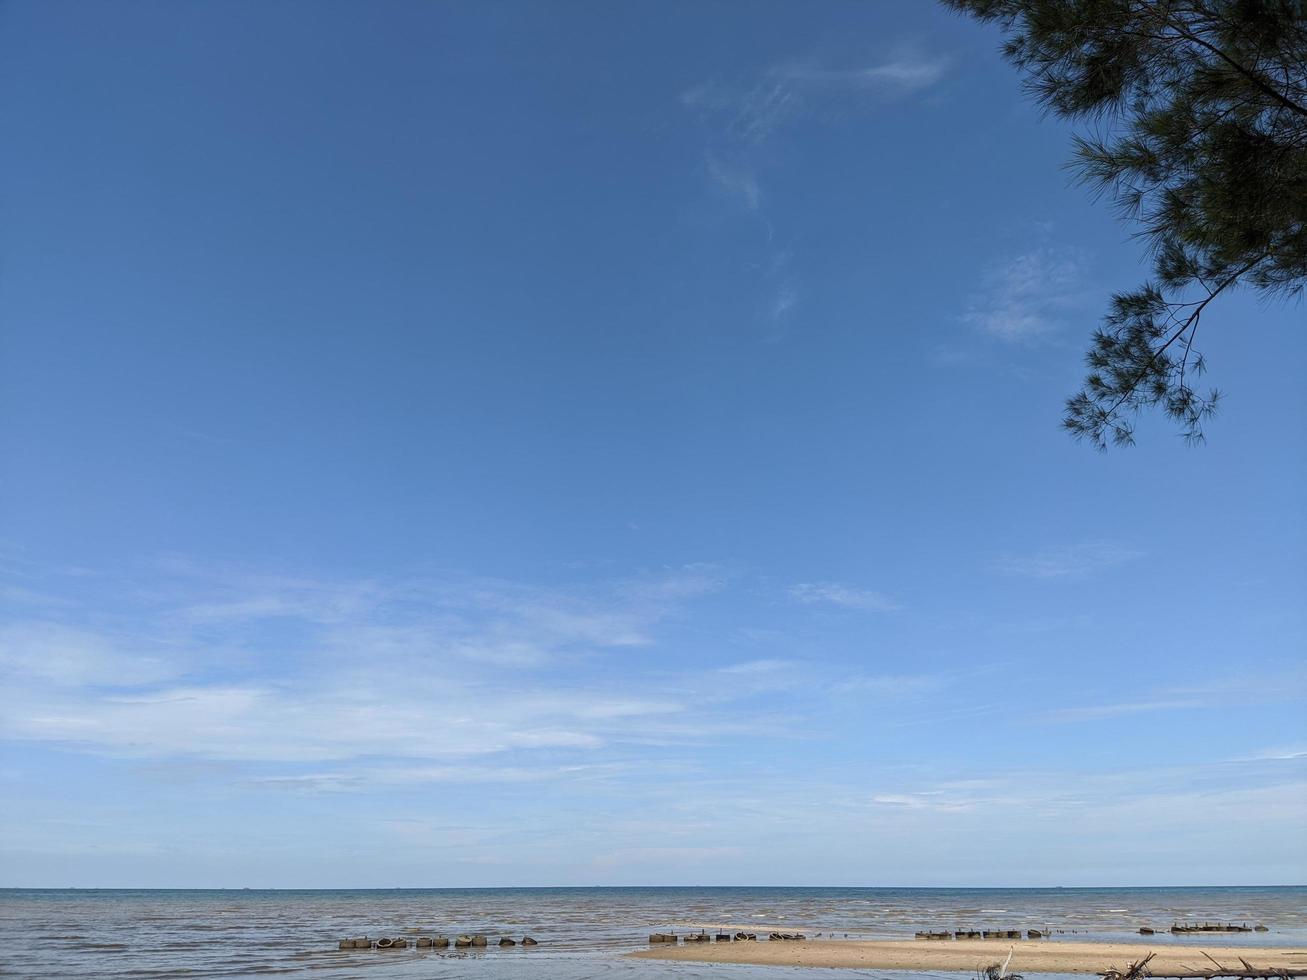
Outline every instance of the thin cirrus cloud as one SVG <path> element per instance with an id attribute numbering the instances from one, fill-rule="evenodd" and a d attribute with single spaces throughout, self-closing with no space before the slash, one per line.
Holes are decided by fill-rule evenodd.
<path id="1" fill-rule="evenodd" d="M 977 808 L 980 804 L 972 800 L 957 800 L 944 797 L 936 792 L 910 794 L 879 794 L 872 797 L 870 802 L 875 806 L 919 810 L 930 810 L 948 812 L 969 811 Z"/>
<path id="2" fill-rule="evenodd" d="M 1307 674 L 1297 665 L 1283 669 L 1276 669 L 1254 676 L 1236 674 L 1212 677 L 1197 683 L 1177 684 L 1155 692 L 1149 698 L 1130 700 L 1105 700 L 1098 704 L 1073 705 L 1048 710 L 1037 716 L 1038 720 L 1050 723 L 1071 723 L 1194 709 L 1219 710 L 1233 702 L 1244 706 L 1281 704 L 1300 699 L 1304 693 Z M 1262 754 L 1249 758 L 1290 761 L 1303 757 L 1303 753 L 1290 751 L 1280 753 Z"/>
<path id="3" fill-rule="evenodd" d="M 743 86 L 714 81 L 702 83 L 681 93 L 680 100 L 683 106 L 699 114 L 709 125 L 716 135 L 726 140 L 753 144 L 762 142 L 800 113 L 801 100 L 793 88 L 773 79 L 765 79 Z"/>
<path id="4" fill-rule="evenodd" d="M 308 763 L 376 758 L 447 759 L 541 750 L 586 753 L 631 741 L 680 738 L 738 723 L 721 707 L 657 688 L 633 698 L 620 681 L 604 683 L 575 677 L 576 665 L 652 645 L 661 619 L 722 587 L 723 579 L 711 566 L 694 565 L 589 588 L 541 588 L 487 580 L 359 582 L 297 580 L 222 571 L 172 578 L 166 589 L 124 589 L 121 595 L 102 598 L 101 613 L 76 610 L 90 625 L 68 626 L 37 617 L 8 624 L 0 634 L 0 663 L 13 693 L 0 732 L 15 741 L 52 744 L 93 754 L 135 758 L 191 758 L 249 763 Z"/>
<path id="5" fill-rule="evenodd" d="M 601 780 L 623 775 L 631 769 L 630 765 L 599 765 L 553 766 L 497 766 L 457 765 L 387 766 L 345 771 L 326 770 L 286 775 L 257 775 L 246 780 L 250 785 L 275 789 L 319 793 L 373 791 L 386 788 L 435 783 L 531 783 L 561 781 Z"/>
<path id="6" fill-rule="evenodd" d="M 949 683 L 950 678 L 942 675 L 861 675 L 840 680 L 831 689 L 840 693 L 868 695 L 873 697 L 898 700 L 916 698 L 939 691 Z"/>
<path id="7" fill-rule="evenodd" d="M 919 53 L 902 52 L 896 57 L 867 67 L 839 69 L 795 65 L 782 69 L 777 73 L 783 78 L 814 85 L 825 85 L 866 92 L 872 92 L 881 96 L 903 96 L 931 88 L 943 80 L 950 65 L 950 60 L 942 56 L 926 56 Z"/>
<path id="8" fill-rule="evenodd" d="M 1199 708 L 1205 706 L 1202 700 L 1189 698 L 1115 703 L 1065 708 L 1045 712 L 1040 716 L 1041 720 L 1052 723 L 1071 723 L 1115 718 L 1125 716 Z"/>
<path id="9" fill-rule="evenodd" d="M 755 212 L 759 209 L 761 198 L 761 189 L 755 175 L 746 167 L 729 165 L 718 156 L 710 152 L 706 160 L 706 170 L 711 183 L 729 197 L 737 201 L 746 211 Z"/>
<path id="10" fill-rule="evenodd" d="M 760 632 L 719 648 L 718 613 L 761 618 L 777 614 L 774 592 L 730 585 L 745 574 L 702 563 L 547 586 L 470 577 L 302 580 L 221 570 L 157 577 L 148 590 L 103 579 L 102 591 L 65 607 L 36 603 L 0 637 L 0 665 L 9 691 L 0 724 L 7 750 L 43 758 L 81 757 L 74 765 L 108 773 L 148 774 L 130 785 L 148 801 L 161 785 L 204 786 L 262 810 L 274 793 L 284 813 L 321 798 L 361 800 L 400 833 L 440 814 L 439 827 L 416 845 L 468 857 L 458 825 L 475 810 L 477 834 L 492 827 L 485 858 L 547 838 L 560 864 L 539 873 L 558 879 L 591 855 L 642 847 L 651 839 L 674 850 L 718 838 L 744 842 L 753 853 L 787 834 L 804 841 L 847 837 L 872 825 L 907 844 L 944 832 L 975 839 L 1034 814 L 1070 819 L 1096 806 L 1129 807 L 1159 834 L 1173 834 L 1173 807 L 1224 799 L 1288 823 L 1293 790 L 1282 787 L 1303 762 L 1295 744 L 1236 765 L 1214 759 L 1182 772 L 1098 773 L 1085 769 L 1010 769 L 1007 762 L 956 752 L 957 730 L 998 730 L 1011 705 L 977 700 L 976 666 L 924 669 L 865 653 L 865 633 L 896 600 L 859 584 L 827 580 L 800 582 L 783 593 L 802 610 L 835 609 L 822 625 L 857 633 L 858 658 L 828 657 L 792 638 L 805 630 Z M 1272 703 L 1301 691 L 1301 676 L 1291 669 L 1273 677 L 1215 678 L 1206 687 L 1160 689 L 1126 701 L 1054 700 L 1034 724 L 1146 719 L 1189 703 Z M 4 826 L 10 851 L 105 846 L 101 828 L 69 834 L 28 813 Z M 126 822 L 112 847 L 125 851 L 156 839 L 177 847 L 167 828 L 147 821 L 148 839 Z M 924 745 L 923 764 L 881 752 L 878 732 Z M 1087 824 L 1082 839 L 1106 855 L 1114 848 Z M 868 746 L 853 759 L 830 748 L 844 743 Z M 689 655 L 679 648 L 694 634 L 706 638 Z M 701 867 L 689 857 L 673 878 Z"/>
<path id="11" fill-rule="evenodd" d="M 1029 341 L 1047 335 L 1065 324 L 1067 317 L 1086 301 L 1089 258 L 1082 249 L 1042 247 L 1013 257 L 986 270 L 982 277 L 982 288 L 972 299 L 962 320 L 998 340 L 1009 342 Z"/>
<path id="12" fill-rule="evenodd" d="M 887 59 L 868 65 L 838 68 L 810 62 L 795 61 L 771 67 L 749 81 L 729 81 L 718 79 L 700 83 L 682 92 L 679 100 L 688 108 L 699 113 L 724 138 L 746 144 L 762 143 L 804 116 L 837 104 L 840 109 L 851 110 L 917 95 L 938 85 L 946 76 L 951 63 L 948 58 L 901 47 Z"/>
<path id="13" fill-rule="evenodd" d="M 1138 560 L 1146 555 L 1142 550 L 1111 542 L 1090 542 L 1064 548 L 1047 550 L 1025 555 L 1003 555 L 994 561 L 992 567 L 998 572 L 1009 575 L 1035 579 L 1079 579 Z"/>
<path id="14" fill-rule="evenodd" d="M 791 599 L 804 604 L 815 605 L 825 605 L 849 609 L 886 612 L 901 609 L 901 604 L 891 597 L 879 592 L 837 582 L 811 582 L 792 585 L 788 593 Z"/>
<path id="15" fill-rule="evenodd" d="M 706 149 L 703 170 L 708 186 L 758 224 L 768 259 L 763 265 L 761 291 L 765 297 L 757 311 L 765 327 L 764 342 L 781 340 L 801 299 L 800 281 L 791 267 L 789 251 L 777 243 L 777 228 L 765 213 L 766 196 L 759 173 L 761 166 L 760 146 L 806 117 L 830 121 L 929 91 L 946 77 L 950 59 L 901 45 L 880 62 L 850 67 L 836 67 L 814 62 L 793 61 L 773 66 L 745 79 L 714 79 L 697 84 L 680 93 L 680 103 L 697 117 L 705 133 Z"/>
<path id="16" fill-rule="evenodd" d="M 791 286 L 786 285 L 778 289 L 771 306 L 771 316 L 774 320 L 782 318 L 786 315 L 797 305 L 799 298 L 797 290 Z"/>
<path id="17" fill-rule="evenodd" d="M 987 813 L 1003 820 L 1003 814 L 1022 810 L 1066 818 L 1082 818 L 1092 821 L 1095 807 L 1172 810 L 1183 803 L 1233 807 L 1256 797 L 1278 810 L 1280 818 L 1292 819 L 1295 798 L 1301 801 L 1303 784 L 1287 766 L 1265 765 L 1244 768 L 1223 785 L 1211 786 L 1212 773 L 1226 770 L 1227 759 L 1201 763 L 1163 767 L 1118 768 L 1114 771 L 1069 773 L 1036 769 L 996 771 L 985 777 L 904 784 L 870 796 L 870 805 L 895 809 Z M 1164 819 L 1157 824 L 1158 833 L 1164 833 Z"/>
<path id="18" fill-rule="evenodd" d="M 723 674 L 747 675 L 754 674 L 768 674 L 786 670 L 797 666 L 797 662 L 788 660 L 773 658 L 766 658 L 732 664 L 719 668 L 717 672 Z"/>
<path id="19" fill-rule="evenodd" d="M 178 669 L 161 644 L 150 644 L 147 650 L 125 648 L 123 641 L 109 634 L 48 621 L 37 621 L 10 623 L 0 629 L 0 663 L 8 677 L 26 677 L 47 686 L 137 685 L 158 682 L 176 675 Z"/>

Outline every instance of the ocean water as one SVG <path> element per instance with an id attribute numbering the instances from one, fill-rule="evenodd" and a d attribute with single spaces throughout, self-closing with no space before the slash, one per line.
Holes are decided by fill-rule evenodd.
<path id="1" fill-rule="evenodd" d="M 1035 889 L 750 888 L 589 888 L 337 890 L 0 890 L 0 975 L 24 978 L 232 978 L 287 974 L 318 978 L 529 980 L 583 980 L 600 975 L 633 980 L 697 980 L 711 974 L 719 980 L 795 980 L 796 976 L 831 978 L 828 970 L 670 963 L 625 959 L 620 954 L 644 946 L 649 931 L 695 927 L 791 931 L 855 938 L 909 938 L 919 929 L 993 928 L 1050 930 L 1051 938 L 1144 941 L 1136 932 L 1142 924 L 1165 930 L 1175 920 L 1233 921 L 1267 925 L 1269 932 L 1200 937 L 1156 935 L 1146 942 L 1200 945 L 1307 945 L 1307 887 L 1271 888 Z M 345 936 L 454 935 L 483 932 L 493 945 L 485 951 L 337 951 L 337 941 Z M 542 945 L 499 950 L 493 944 L 501 934 L 520 938 L 529 933 Z M 914 976 L 890 971 L 852 971 L 889 978 Z"/>

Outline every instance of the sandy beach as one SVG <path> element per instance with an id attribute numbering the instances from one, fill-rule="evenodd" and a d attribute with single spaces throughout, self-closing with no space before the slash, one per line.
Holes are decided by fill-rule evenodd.
<path id="1" fill-rule="evenodd" d="M 700 962 L 817 967 L 971 972 L 990 964 L 1001 963 L 1012 949 L 1011 973 L 1099 973 L 1111 968 L 1121 969 L 1150 952 L 1157 953 L 1150 966 L 1157 973 L 1212 968 L 1203 951 L 1224 965 L 1239 968 L 1240 955 L 1259 968 L 1307 968 L 1307 947 L 1232 947 L 1216 945 L 1187 945 L 1035 940 L 1015 941 L 971 940 L 935 942 L 915 940 L 887 941 L 811 940 L 714 943 L 653 947 L 628 954 L 638 958 Z"/>

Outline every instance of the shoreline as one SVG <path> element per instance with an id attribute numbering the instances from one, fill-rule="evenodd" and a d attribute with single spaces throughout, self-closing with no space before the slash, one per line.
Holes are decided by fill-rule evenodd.
<path id="1" fill-rule="evenodd" d="M 1174 972 L 1211 966 L 1203 953 L 1238 967 L 1241 955 L 1260 968 L 1307 969 L 1307 947 L 1188 945 L 1183 947 L 1160 944 L 1047 940 L 955 940 L 944 942 L 913 940 L 830 940 L 710 943 L 654 947 L 625 954 L 633 958 L 689 962 L 861 969 L 879 969 L 975 973 L 989 964 L 1002 963 L 1011 950 L 1010 973 L 1074 973 L 1097 974 L 1113 969 L 1121 970 L 1151 952 L 1157 954 L 1149 966 L 1157 972 Z"/>

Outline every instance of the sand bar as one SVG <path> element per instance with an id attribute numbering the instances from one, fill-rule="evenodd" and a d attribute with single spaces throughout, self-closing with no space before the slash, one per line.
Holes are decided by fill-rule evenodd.
<path id="1" fill-rule="evenodd" d="M 1157 953 L 1149 967 L 1156 973 L 1212 968 L 1200 949 L 1224 965 L 1237 969 L 1242 956 L 1258 968 L 1307 969 L 1307 947 L 1242 946 L 1232 947 L 1194 943 L 1174 944 L 1117 943 L 1050 940 L 999 941 L 995 940 L 900 941 L 810 940 L 713 943 L 657 947 L 630 953 L 635 958 L 786 966 L 970 972 L 1005 959 L 1009 950 L 1015 950 L 1008 970 L 1019 973 L 1098 973 L 1111 969 L 1121 970 L 1150 952 Z"/>

